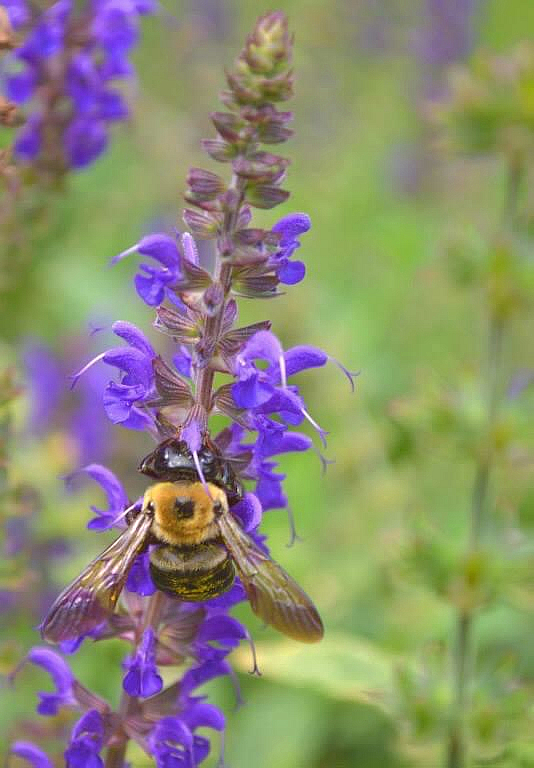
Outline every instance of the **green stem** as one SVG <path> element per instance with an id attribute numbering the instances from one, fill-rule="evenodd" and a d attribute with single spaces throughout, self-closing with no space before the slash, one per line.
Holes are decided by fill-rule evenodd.
<path id="1" fill-rule="evenodd" d="M 486 422 L 483 446 L 476 467 L 471 500 L 471 528 L 469 540 L 468 555 L 474 554 L 478 551 L 488 511 L 488 499 L 494 460 L 494 432 L 499 406 L 499 373 L 502 361 L 502 345 L 504 330 L 504 319 L 497 313 L 491 311 L 488 332 L 488 346 L 486 380 Z M 460 611 L 456 621 L 454 653 L 453 657 L 454 677 L 453 705 L 450 720 L 447 745 L 447 768 L 465 768 L 468 764 L 468 742 L 466 734 L 466 722 L 469 710 L 469 689 L 473 666 L 473 632 L 475 609 L 466 607 Z M 507 187 L 503 215 L 504 227 L 514 227 L 522 175 L 521 159 L 515 156 L 508 159 Z"/>

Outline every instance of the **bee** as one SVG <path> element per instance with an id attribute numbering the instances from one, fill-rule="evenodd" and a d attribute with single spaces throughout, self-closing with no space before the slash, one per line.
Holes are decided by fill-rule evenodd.
<path id="1" fill-rule="evenodd" d="M 158 590 L 184 601 L 203 601 L 223 594 L 233 585 L 236 575 L 240 578 L 253 611 L 264 621 L 291 638 L 308 643 L 319 641 L 323 635 L 322 621 L 312 601 L 284 569 L 267 555 L 242 528 L 231 510 L 230 499 L 234 502 L 243 496 L 243 490 L 231 467 L 208 447 L 199 456 L 206 483 L 200 482 L 193 460 L 185 444 L 176 439 L 163 443 L 141 463 L 140 471 L 163 479 L 149 487 L 145 492 L 141 509 L 128 520 L 129 527 L 60 594 L 41 625 L 42 638 L 51 642 L 60 642 L 89 632 L 111 616 L 135 559 L 150 546 L 149 557 L 151 576 Z"/>

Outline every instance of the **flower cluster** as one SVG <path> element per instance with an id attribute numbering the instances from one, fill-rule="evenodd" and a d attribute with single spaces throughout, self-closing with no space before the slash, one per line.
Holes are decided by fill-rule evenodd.
<path id="1" fill-rule="evenodd" d="M 316 347 L 298 346 L 285 351 L 266 320 L 239 328 L 237 297 L 276 297 L 280 284 L 295 284 L 304 277 L 304 264 L 293 257 L 310 225 L 309 217 L 301 213 L 284 216 L 269 230 L 250 227 L 252 207 L 270 208 L 288 197 L 281 187 L 288 160 L 262 150 L 262 144 L 282 143 L 289 135 L 290 112 L 280 112 L 274 104 L 290 96 L 293 80 L 288 68 L 292 45 L 283 13 L 272 13 L 260 18 L 228 78 L 229 89 L 222 97 L 227 110 L 211 116 L 219 137 L 203 142 L 210 157 L 233 165 L 230 185 L 216 174 L 196 168 L 189 172 L 187 198 L 191 206 L 183 217 L 196 237 L 213 241 L 214 264 L 203 263 L 192 234 L 150 234 L 114 259 L 114 263 L 136 251 L 144 258 L 134 282 L 139 297 L 156 311 L 155 327 L 174 340 L 177 349 L 171 361 L 163 360 L 141 329 L 121 320 L 111 327 L 122 343 L 96 356 L 73 377 L 73 385 L 94 365 L 103 363 L 117 372 L 103 392 L 103 407 L 112 424 L 149 432 L 159 440 L 172 435 L 186 442 L 204 482 L 198 455 L 209 433 L 208 424 L 213 414 L 226 416 L 230 424 L 211 439 L 226 462 L 230 462 L 238 479 L 251 488 L 231 509 L 245 531 L 265 550 L 259 527 L 264 510 L 288 507 L 275 457 L 291 451 L 307 451 L 313 439 L 294 428 L 309 422 L 323 440 L 325 433 L 309 413 L 293 377 L 303 370 L 324 366 L 331 358 Z M 138 556 L 128 576 L 121 609 L 86 635 L 63 644 L 63 652 L 74 652 L 87 636 L 98 642 L 116 636 L 131 644 L 132 650 L 124 661 L 123 696 L 118 712 L 82 686 L 59 654 L 45 648 L 33 648 L 27 659 L 49 671 L 56 687 L 53 694 L 41 694 L 40 713 L 53 715 L 60 706 L 83 710 L 65 754 L 69 768 L 102 764 L 101 751 L 107 747 L 106 767 L 123 767 L 128 742 L 133 739 L 162 768 L 193 768 L 207 756 L 211 744 L 196 731 L 205 726 L 220 732 L 224 727 L 224 715 L 198 695 L 198 688 L 212 678 L 232 673 L 226 657 L 249 633 L 227 611 L 245 596 L 239 579 L 225 594 L 202 603 L 181 603 L 156 590 L 150 576 L 147 552 Z M 95 509 L 90 529 L 123 528 L 128 496 L 117 478 L 107 468 L 93 463 L 80 470 L 100 484 L 108 496 L 107 509 Z M 180 679 L 164 688 L 161 667 L 188 665 Z M 215 374 L 225 374 L 227 381 L 215 387 Z"/>
<path id="2" fill-rule="evenodd" d="M 95 0 L 78 4 L 70 0 L 58 0 L 42 10 L 25 0 L 6 0 L 7 18 L 4 23 L 10 25 L 10 53 L 7 60 L 6 93 L 2 103 L 12 107 L 25 105 L 28 118 L 15 139 L 14 154 L 20 162 L 30 164 L 47 177 L 58 178 L 69 170 L 82 168 L 93 162 L 107 147 L 110 123 L 127 118 L 128 108 L 123 96 L 115 86 L 117 80 L 131 77 L 132 69 L 128 56 L 138 37 L 139 16 L 154 10 L 153 0 Z"/>

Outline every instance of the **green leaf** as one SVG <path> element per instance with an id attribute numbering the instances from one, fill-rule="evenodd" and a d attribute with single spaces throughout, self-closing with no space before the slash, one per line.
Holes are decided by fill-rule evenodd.
<path id="1" fill-rule="evenodd" d="M 392 655 L 385 653 L 366 641 L 349 635 L 331 634 L 316 645 L 306 645 L 287 640 L 274 643 L 261 643 L 256 646 L 260 670 L 265 678 L 301 688 L 309 688 L 337 700 L 357 702 L 387 711 L 391 702 L 393 686 L 393 669 L 397 659 Z M 243 646 L 232 656 L 241 671 L 249 671 L 251 667 L 250 652 Z"/>

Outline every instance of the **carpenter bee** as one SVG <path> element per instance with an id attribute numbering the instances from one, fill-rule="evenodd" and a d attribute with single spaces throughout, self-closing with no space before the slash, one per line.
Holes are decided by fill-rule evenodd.
<path id="1" fill-rule="evenodd" d="M 202 457 L 206 483 L 201 483 L 187 448 L 181 441 L 172 440 L 162 444 L 141 463 L 140 471 L 166 478 L 146 489 L 141 510 L 129 519 L 129 527 L 63 591 L 52 606 L 41 627 L 42 637 L 51 642 L 60 642 L 88 632 L 111 616 L 135 558 L 150 545 L 150 573 L 157 588 L 184 601 L 204 601 L 222 594 L 230 588 L 238 574 L 254 612 L 267 623 L 286 635 L 303 642 L 317 642 L 323 637 L 322 621 L 314 605 L 298 584 L 245 533 L 231 510 L 228 498 L 239 499 L 242 495 L 242 489 L 231 469 L 216 453 L 206 448 Z"/>

